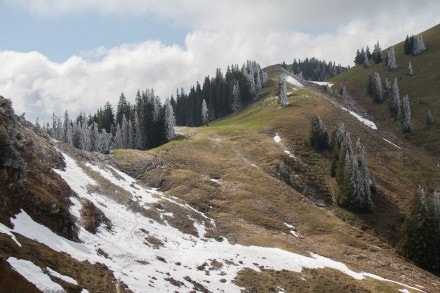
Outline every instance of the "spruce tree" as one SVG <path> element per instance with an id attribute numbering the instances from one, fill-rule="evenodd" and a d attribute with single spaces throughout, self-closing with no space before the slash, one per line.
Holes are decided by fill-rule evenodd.
<path id="1" fill-rule="evenodd" d="M 169 99 L 167 99 L 165 103 L 164 109 L 165 121 L 165 127 L 166 139 L 169 140 L 173 139 L 175 136 L 175 132 L 174 127 L 176 126 L 176 122 L 174 112 Z"/>
<path id="2" fill-rule="evenodd" d="M 209 121 L 209 114 L 206 102 L 205 98 L 204 100 L 203 98 L 201 110 L 201 114 L 202 124 L 207 125 Z"/>
<path id="3" fill-rule="evenodd" d="M 394 80 L 391 92 L 390 101 L 390 111 L 397 120 L 401 115 L 401 104 L 399 90 L 398 85 L 396 77 L 395 80 Z"/>
<path id="4" fill-rule="evenodd" d="M 387 55 L 385 67 L 387 71 L 392 71 L 398 68 L 396 61 L 395 52 L 394 46 L 391 46 L 388 50 Z"/>
<path id="5" fill-rule="evenodd" d="M 412 67 L 411 62 L 409 62 L 407 71 L 407 75 L 409 76 L 413 76 L 414 74 L 413 68 Z"/>
<path id="6" fill-rule="evenodd" d="M 382 83 L 381 78 L 378 72 L 375 72 L 373 79 L 373 90 L 374 88 L 373 95 L 374 101 L 377 103 L 381 103 L 384 101 L 384 97 Z"/>
<path id="7" fill-rule="evenodd" d="M 406 214 L 404 223 L 402 227 L 402 240 L 400 250 L 402 254 L 414 261 L 417 265 L 439 275 L 440 271 L 440 242 L 440 193 L 434 192 L 430 197 L 420 185 L 417 190 L 416 195 L 407 214 Z"/>
<path id="8" fill-rule="evenodd" d="M 231 105 L 232 111 L 233 113 L 237 113 L 240 110 L 241 106 L 241 102 L 240 89 L 238 81 L 234 83 L 232 90 L 232 107 Z"/>
<path id="9" fill-rule="evenodd" d="M 319 115 L 315 115 L 315 116 L 312 121 L 312 126 L 310 138 L 310 142 L 312 147 L 318 151 L 330 149 L 330 143 L 328 133 L 326 128 L 322 122 L 322 121 Z"/>
<path id="10" fill-rule="evenodd" d="M 279 105 L 282 107 L 286 107 L 288 103 L 287 100 L 287 87 L 285 78 L 282 74 L 279 79 L 278 92 L 278 97 Z"/>
<path id="11" fill-rule="evenodd" d="M 426 124 L 428 125 L 432 125 L 434 123 L 434 119 L 432 114 L 431 111 L 428 110 L 426 118 Z"/>
<path id="12" fill-rule="evenodd" d="M 381 49 L 378 41 L 375 45 L 374 48 L 372 56 L 372 58 L 375 62 L 377 64 L 382 62 L 383 61 L 382 56 Z"/>
<path id="13" fill-rule="evenodd" d="M 407 95 L 403 97 L 402 102 L 402 131 L 405 132 L 403 133 L 412 132 L 411 116 L 411 112 L 409 99 L 408 95 Z"/>

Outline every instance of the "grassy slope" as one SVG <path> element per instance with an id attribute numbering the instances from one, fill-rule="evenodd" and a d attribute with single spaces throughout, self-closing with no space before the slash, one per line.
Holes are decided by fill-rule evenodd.
<path id="1" fill-rule="evenodd" d="M 363 70 L 362 66 L 355 66 L 350 70 L 334 77 L 330 81 L 340 84 L 345 84 L 350 95 L 354 97 L 355 101 L 361 105 L 381 128 L 389 129 L 395 133 L 401 138 L 403 138 L 400 128 L 400 124 L 392 119 L 388 110 L 387 102 L 381 105 L 374 104 L 371 98 L 367 96 L 368 75 L 378 71 L 384 82 L 386 76 L 392 83 L 396 77 L 399 85 L 401 98 L 405 95 L 409 95 L 412 113 L 412 122 L 415 130 L 413 134 L 406 136 L 406 141 L 423 148 L 432 154 L 439 156 L 440 150 L 440 74 L 438 69 L 440 65 L 440 24 L 422 33 L 421 33 L 427 47 L 426 51 L 420 55 L 416 56 L 403 55 L 403 41 L 395 45 L 396 59 L 398 66 L 397 70 L 390 72 L 384 71 L 384 62 L 377 64 L 370 60 L 372 67 Z M 436 121 L 434 125 L 428 127 L 425 122 L 428 109 L 431 111 Z M 406 75 L 409 61 L 411 63 L 416 75 L 410 77 Z M 386 55 L 386 49 L 383 53 L 384 59 Z M 402 41 L 406 37 L 402 33 Z"/>
<path id="2" fill-rule="evenodd" d="M 264 90 L 260 99 L 239 113 L 215 122 L 208 126 L 195 129 L 185 129 L 189 136 L 147 152 L 135 151 L 118 151 L 112 155 L 121 166 L 127 167 L 140 162 L 155 167 L 139 176 L 149 184 L 159 184 L 172 195 L 185 199 L 192 205 L 216 219 L 220 229 L 232 241 L 248 244 L 278 247 L 298 252 L 312 251 L 347 263 L 355 269 L 374 272 L 398 280 L 402 274 L 408 275 L 427 288 L 433 285 L 419 276 L 438 281 L 430 275 L 402 260 L 387 243 L 396 244 L 399 237 L 399 228 L 404 211 L 417 186 L 413 179 L 426 180 L 428 171 L 437 180 L 440 175 L 430 161 L 424 157 L 414 156 L 409 149 L 398 149 L 383 140 L 378 132 L 366 128 L 345 112 L 335 107 L 319 93 L 303 89 L 299 90 L 289 89 L 289 107 L 279 109 L 275 94 L 277 81 L 282 69 L 272 66 L 269 71 L 270 83 Z M 366 148 L 368 163 L 380 189 L 379 195 L 374 199 L 378 208 L 374 214 L 354 215 L 332 205 L 331 198 L 337 189 L 333 178 L 329 176 L 330 163 L 329 154 L 318 154 L 309 147 L 308 141 L 311 119 L 318 112 L 331 132 L 338 120 L 343 121 L 354 138 L 360 137 Z M 282 144 L 301 157 L 303 172 L 292 171 L 295 190 L 280 180 L 278 166 L 282 160 L 292 167 L 296 163 L 284 153 L 282 148 L 273 141 L 273 136 L 278 132 L 282 139 Z M 279 283 L 291 280 L 291 276 L 274 275 L 273 271 L 260 274 L 253 272 L 243 272 L 238 281 L 251 288 L 257 278 L 282 278 Z M 366 289 L 380 292 L 378 282 L 356 283 L 339 276 L 336 289 L 349 283 L 359 290 Z M 284 222 L 295 225 L 301 237 L 292 237 Z M 291 288 L 313 289 L 298 281 Z M 331 202 L 325 209 L 317 207 L 313 202 Z M 429 169 L 408 168 L 428 164 Z M 324 284 L 311 277 L 316 284 L 315 289 Z M 331 274 L 321 273 L 332 279 Z"/>

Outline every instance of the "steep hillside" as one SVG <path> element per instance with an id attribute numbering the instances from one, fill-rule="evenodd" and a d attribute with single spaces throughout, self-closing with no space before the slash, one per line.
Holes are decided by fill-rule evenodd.
<path id="1" fill-rule="evenodd" d="M 395 45 L 396 58 L 398 69 L 390 72 L 384 70 L 384 62 L 377 64 L 370 60 L 371 68 L 365 69 L 359 65 L 334 77 L 330 80 L 338 86 L 345 85 L 349 94 L 360 109 L 365 111 L 371 119 L 375 121 L 379 128 L 392 131 L 398 139 L 403 139 L 404 143 L 408 142 L 428 151 L 438 159 L 440 142 L 440 75 L 438 69 L 440 65 L 440 24 L 421 34 L 428 50 L 417 56 L 404 55 L 404 41 L 406 36 L 402 34 L 402 42 Z M 405 95 L 409 96 L 412 113 L 413 133 L 408 135 L 402 135 L 400 123 L 392 118 L 388 109 L 388 100 L 381 104 L 375 104 L 371 97 L 367 97 L 368 75 L 378 71 L 384 83 L 385 77 L 392 82 L 397 78 L 401 98 Z M 428 110 L 432 112 L 435 121 L 433 125 L 426 125 L 426 117 Z M 407 69 L 410 61 L 415 72 L 413 76 L 407 76 Z M 387 49 L 383 50 L 383 58 L 385 59 Z"/>
<path id="2" fill-rule="evenodd" d="M 400 147 L 390 142 L 395 140 L 380 129 L 373 129 L 365 125 L 368 121 L 345 110 L 319 90 L 319 86 L 308 84 L 307 88 L 297 85 L 292 77 L 289 89 L 289 106 L 281 109 L 277 104 L 276 90 L 279 76 L 284 72 L 280 67 L 274 66 L 267 69 L 270 79 L 259 100 L 237 114 L 200 128 L 180 128 L 181 138 L 149 152 L 115 150 L 112 155 L 120 167 L 147 184 L 159 187 L 169 195 L 177 196 L 215 220 L 220 233 L 233 243 L 274 247 L 301 253 L 314 252 L 348 264 L 352 268 L 373 272 L 393 279 L 420 280 L 427 291 L 435 291 L 434 283 L 438 282 L 436 277 L 412 265 L 394 252 L 400 238 L 400 228 L 404 213 L 419 184 L 432 184 L 440 178 L 439 169 L 431 158 L 419 155 L 409 146 Z M 354 140 L 359 136 L 366 149 L 367 160 L 379 191 L 373 199 L 377 209 L 371 214 L 353 214 L 333 205 L 333 199 L 337 189 L 335 179 L 330 176 L 330 154 L 314 152 L 309 144 L 309 139 L 312 116 L 319 114 L 330 131 L 335 129 L 337 121 L 343 121 Z M 284 284 L 291 290 L 315 290 L 332 285 L 330 291 L 338 291 L 353 285 L 358 290 L 387 291 L 378 285 L 355 284 L 344 278 L 334 276 L 328 271 L 310 272 L 311 282 L 304 283 L 297 281 L 295 275 L 278 273 L 270 270 L 256 271 L 251 269 L 239 272 L 239 283 L 250 289 L 254 286 L 264 291 L 276 288 L 280 284 Z"/>

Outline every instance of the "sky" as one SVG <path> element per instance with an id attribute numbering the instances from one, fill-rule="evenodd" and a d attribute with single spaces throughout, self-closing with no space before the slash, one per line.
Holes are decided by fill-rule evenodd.
<path id="1" fill-rule="evenodd" d="M 17 114 L 26 113 L 25 117 L 33 123 L 38 116 L 42 122 L 49 120 L 53 113 L 60 116 L 67 110 L 72 117 L 80 112 L 93 113 L 108 101 L 115 106 L 122 91 L 129 101 L 133 101 L 137 90 L 153 89 L 163 100 L 175 93 L 177 88 L 188 89 L 207 75 L 214 75 L 217 67 L 225 71 L 227 65 L 242 64 L 249 59 L 255 60 L 263 66 L 310 57 L 334 61 L 338 64 L 352 66 L 356 49 L 374 45 L 378 40 L 383 49 L 403 40 L 408 35 L 417 34 L 439 23 L 440 0 L 405 1 L 369 1 L 335 0 L 329 1 L 305 0 L 161 0 L 0 0 L 0 94 L 12 101 Z"/>

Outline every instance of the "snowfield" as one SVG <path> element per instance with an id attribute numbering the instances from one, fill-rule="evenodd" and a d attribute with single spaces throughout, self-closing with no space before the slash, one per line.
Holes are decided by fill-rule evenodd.
<path id="1" fill-rule="evenodd" d="M 359 121 L 363 124 L 370 128 L 374 130 L 377 130 L 377 127 L 374 122 L 371 121 L 361 116 L 355 112 L 347 109 L 347 108 L 341 106 L 341 109 L 345 111 L 349 112 L 349 114 L 356 118 Z"/>
<path id="2" fill-rule="evenodd" d="M 100 209 L 111 222 L 112 226 L 110 230 L 100 227 L 95 235 L 80 227 L 79 237 L 83 243 L 72 242 L 54 233 L 46 227 L 35 222 L 26 212 L 22 211 L 10 220 L 14 225 L 13 230 L 0 224 L 0 232 L 13 236 L 12 232 L 17 233 L 46 245 L 56 251 L 62 251 L 81 261 L 87 260 L 93 263 L 99 262 L 108 266 L 118 280 L 124 283 L 134 292 L 187 292 L 192 290 L 195 284 L 201 285 L 208 290 L 214 292 L 239 292 L 243 290 L 233 282 L 240 269 L 249 268 L 259 272 L 263 269 L 282 270 L 301 272 L 303 268 L 333 268 L 360 281 L 367 277 L 399 284 L 403 289 L 422 290 L 368 273 L 353 271 L 344 264 L 311 252 L 309 256 L 302 255 L 275 248 L 235 245 L 229 243 L 227 239 L 213 238 L 207 235 L 208 228 L 215 227 L 215 222 L 177 199 L 168 197 L 155 189 L 148 189 L 138 185 L 134 179 L 109 166 L 85 164 L 88 167 L 82 167 L 70 156 L 63 154 L 66 164 L 65 171 L 55 170 L 70 186 L 77 193 L 78 197 L 72 197 L 71 214 L 80 219 L 81 198 L 87 199 Z M 8 261 L 15 269 L 32 283 L 48 287 L 37 287 L 44 291 L 62 292 L 59 287 L 48 278 L 48 274 L 58 274 L 48 268 L 45 272 L 30 262 L 9 257 Z M 92 179 L 83 168 L 88 168 L 94 171 L 113 184 L 129 192 L 132 198 L 145 212 L 135 211 L 103 194 L 91 190 L 103 190 L 89 187 L 100 184 L 96 180 Z M 188 217 L 197 233 L 188 234 L 171 225 L 169 221 L 178 214 Z M 178 206 L 180 210 L 167 211 L 164 201 Z M 295 226 L 285 223 L 291 230 L 292 237 L 298 237 Z M 160 215 L 160 218 L 148 217 L 153 210 Z M 77 282 L 68 276 L 60 276 L 71 283 Z M 281 140 L 278 134 L 274 139 L 278 144 Z"/>
<path id="3" fill-rule="evenodd" d="M 285 75 L 285 80 L 290 84 L 295 87 L 302 88 L 304 87 L 299 81 L 292 76 L 290 75 Z"/>

